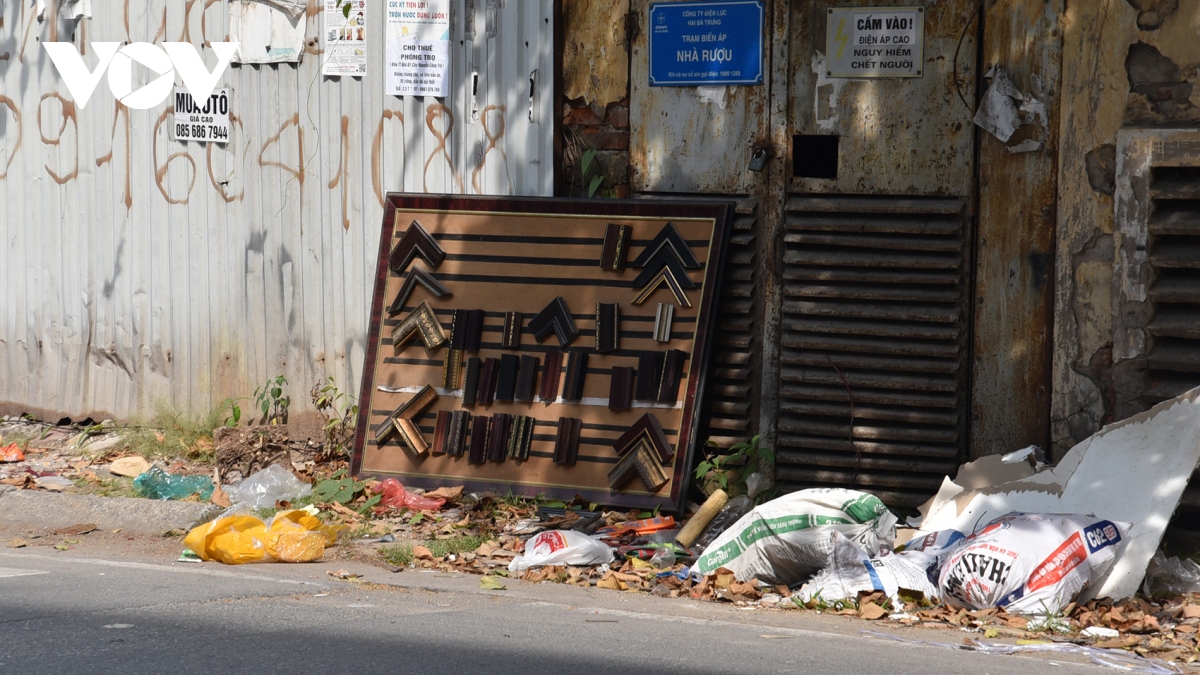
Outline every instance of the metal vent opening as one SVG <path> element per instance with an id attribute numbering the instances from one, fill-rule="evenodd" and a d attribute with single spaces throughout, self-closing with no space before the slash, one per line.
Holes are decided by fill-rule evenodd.
<path id="1" fill-rule="evenodd" d="M 1145 382 L 1139 402 L 1148 407 L 1181 394 L 1200 385 L 1200 167 L 1152 167 L 1150 186 L 1150 211 L 1147 226 L 1147 257 L 1150 269 L 1150 282 L 1147 293 L 1150 304 Z M 1200 527 L 1196 526 L 1196 516 L 1200 514 L 1200 487 L 1194 477 L 1184 493 L 1178 512 L 1172 520 L 1169 536 L 1173 541 L 1188 540 L 1194 545 L 1200 536 Z"/>
<path id="2" fill-rule="evenodd" d="M 721 285 L 716 323 L 706 381 L 706 391 L 703 406 L 700 440 L 712 441 L 719 449 L 727 449 L 736 444 L 750 439 L 756 432 L 759 409 L 755 378 L 760 371 L 755 346 L 758 340 L 757 315 L 760 310 L 756 285 L 758 271 L 757 202 L 752 199 L 742 199 L 737 204 Z"/>
<path id="3" fill-rule="evenodd" d="M 807 197 L 792 197 L 786 204 L 783 285 L 780 404 L 777 446 L 777 478 L 783 490 L 817 486 L 855 487 L 873 492 L 891 506 L 915 506 L 927 500 L 966 457 L 968 282 L 969 238 L 966 202 L 959 199 Z"/>
<path id="4" fill-rule="evenodd" d="M 1151 316 L 1147 328 L 1150 337 L 1147 361 L 1148 372 L 1142 401 L 1148 407 L 1200 385 L 1200 167 L 1154 167 L 1151 171 L 1151 208 L 1148 226 L 1148 258 L 1152 274 L 1148 294 L 1151 306 Z"/>

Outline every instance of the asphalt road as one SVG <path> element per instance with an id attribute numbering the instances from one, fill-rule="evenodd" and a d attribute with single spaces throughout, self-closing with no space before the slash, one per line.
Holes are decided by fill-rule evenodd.
<path id="1" fill-rule="evenodd" d="M 686 600 L 671 600 L 603 590 L 508 581 L 505 591 L 479 591 L 479 577 L 409 570 L 395 574 L 371 566 L 337 561 L 307 565 L 269 564 L 235 567 L 178 563 L 164 550 L 145 552 L 117 546 L 82 545 L 66 552 L 46 546 L 0 550 L 0 673 L 387 673 L 521 673 L 634 673 L 652 675 L 720 673 L 923 674 L 1115 673 L 1112 669 L 1052 657 L 1000 656 L 892 642 L 860 634 L 866 622 L 791 612 L 748 610 Z M 955 630 L 908 629 L 896 635 L 956 644 L 966 635 Z M 334 579 L 325 573 L 340 568 L 363 573 L 366 584 Z"/>

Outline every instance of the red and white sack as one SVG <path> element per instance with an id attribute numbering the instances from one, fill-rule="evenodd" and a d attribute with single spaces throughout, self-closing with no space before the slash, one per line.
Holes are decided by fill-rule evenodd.
<path id="1" fill-rule="evenodd" d="M 518 572 L 529 568 L 552 565 L 595 565 L 610 563 L 614 557 L 613 549 L 599 540 L 579 532 L 562 530 L 543 531 L 529 539 L 525 544 L 524 555 L 515 557 L 508 566 L 509 572 Z"/>
<path id="2" fill-rule="evenodd" d="M 1054 614 L 1076 599 L 1083 590 L 1098 581 L 1110 568 L 1129 525 L 1083 515 L 1029 514 L 1013 512 L 996 519 L 965 539 L 947 557 L 941 569 L 938 585 L 942 600 L 954 606 L 978 609 L 1001 607 L 1015 613 L 1045 615 Z"/>

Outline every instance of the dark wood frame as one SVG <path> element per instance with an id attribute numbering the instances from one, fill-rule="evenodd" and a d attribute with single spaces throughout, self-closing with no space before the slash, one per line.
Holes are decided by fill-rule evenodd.
<path id="1" fill-rule="evenodd" d="M 574 490 L 516 483 L 493 483 L 484 479 L 405 476 L 402 481 L 410 486 L 430 489 L 443 486 L 466 485 L 468 491 L 493 490 L 568 500 L 580 496 L 591 502 L 637 508 L 656 508 L 679 512 L 687 494 L 700 425 L 699 419 L 720 291 L 720 285 L 735 204 L 731 201 L 658 199 L 654 200 L 614 200 L 438 195 L 390 193 L 386 196 L 359 404 L 359 414 L 351 465 L 352 474 L 360 476 L 371 413 L 375 365 L 379 355 L 380 333 L 386 309 L 385 288 L 389 273 L 388 258 L 394 237 L 395 213 L 398 208 L 437 211 L 458 211 L 512 213 L 535 213 L 551 215 L 669 218 L 710 218 L 714 221 L 711 248 L 705 265 L 703 289 L 687 376 L 673 477 L 670 495 L 633 495 L 586 489 Z M 386 478 L 387 474 L 367 474 L 359 477 Z"/>

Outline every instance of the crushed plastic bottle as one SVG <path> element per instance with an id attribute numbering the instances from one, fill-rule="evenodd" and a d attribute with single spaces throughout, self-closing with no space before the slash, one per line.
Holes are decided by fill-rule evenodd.
<path id="1" fill-rule="evenodd" d="M 139 495 L 151 499 L 174 500 L 184 499 L 197 493 L 202 501 L 208 501 L 211 497 L 214 487 L 210 478 L 206 476 L 190 476 L 170 474 L 158 467 L 153 467 L 134 479 L 134 486 Z"/>
<path id="2" fill-rule="evenodd" d="M 676 564 L 676 555 L 674 550 L 668 546 L 665 546 L 656 550 L 649 560 L 650 565 L 657 569 L 668 569 L 672 567 Z"/>

